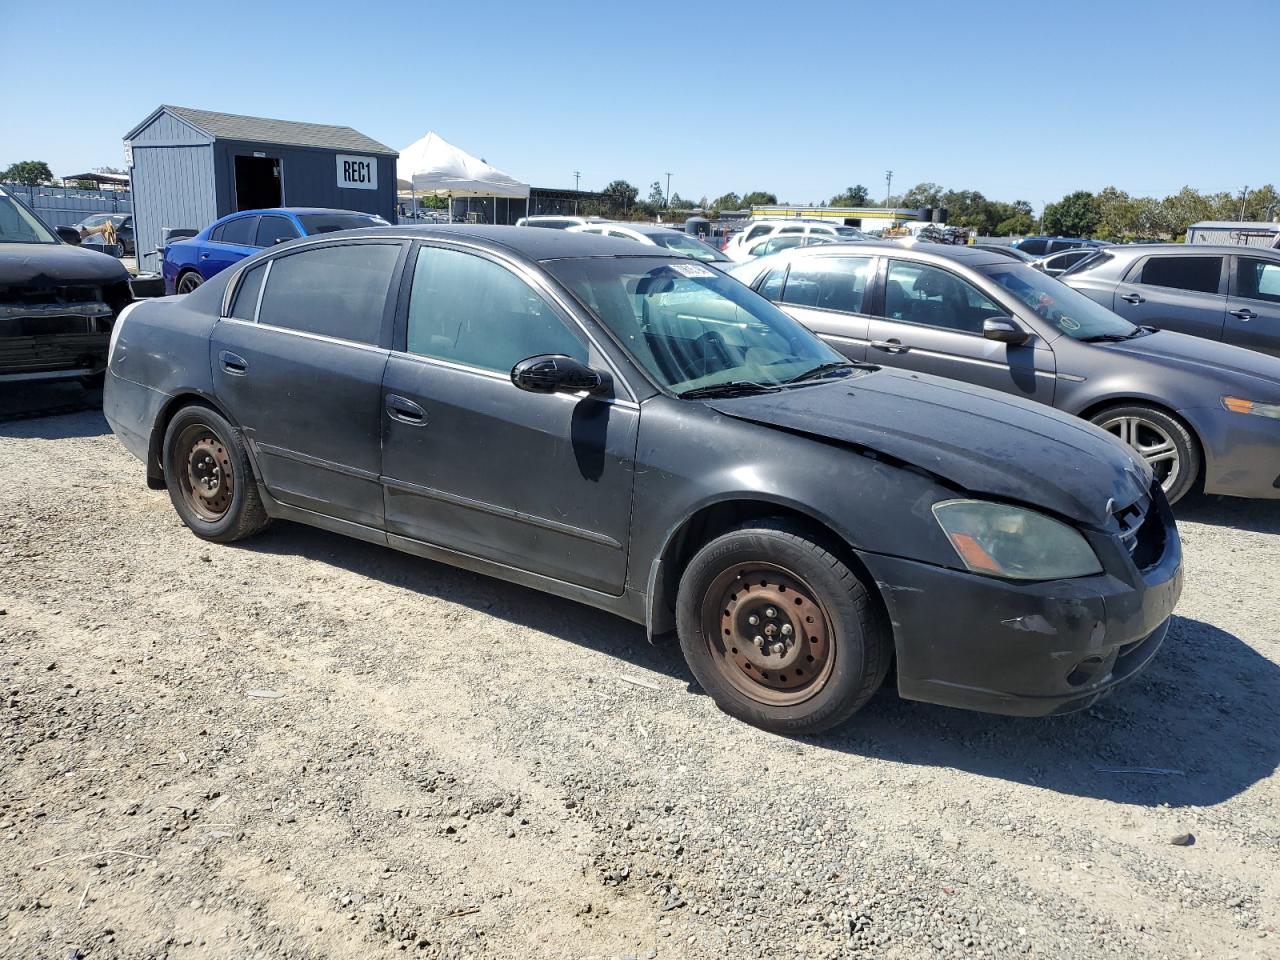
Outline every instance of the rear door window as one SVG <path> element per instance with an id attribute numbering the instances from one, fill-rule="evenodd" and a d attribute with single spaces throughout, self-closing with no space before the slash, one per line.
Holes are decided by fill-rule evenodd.
<path id="1" fill-rule="evenodd" d="M 238 218 L 227 222 L 220 227 L 221 235 L 216 237 L 219 242 L 237 245 L 252 246 L 254 241 L 258 217 L 251 216 Z"/>
<path id="2" fill-rule="evenodd" d="M 1241 256 L 1238 261 L 1237 274 L 1237 296 L 1247 298 L 1280 303 L 1280 263 Z"/>
<path id="3" fill-rule="evenodd" d="M 258 322 L 318 335 L 375 345 L 379 342 L 389 289 L 401 248 L 398 243 L 356 243 L 315 248 L 273 259 L 258 313 Z"/>
<path id="4" fill-rule="evenodd" d="M 850 313 L 862 313 L 864 308 L 864 296 L 873 274 L 874 260 L 870 257 L 811 257 L 793 262 L 787 278 L 781 301 L 794 305 Z"/>
<path id="5" fill-rule="evenodd" d="M 1223 260 L 1222 256 L 1152 256 L 1144 264 L 1137 282 L 1147 285 L 1212 294 L 1218 294 Z"/>
<path id="6" fill-rule="evenodd" d="M 263 262 L 248 270 L 242 277 L 236 290 L 229 316 L 251 322 L 255 320 L 259 296 L 267 264 Z"/>

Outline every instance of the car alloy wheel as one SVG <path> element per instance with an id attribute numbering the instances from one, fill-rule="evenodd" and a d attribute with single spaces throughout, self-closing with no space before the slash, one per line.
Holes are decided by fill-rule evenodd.
<path id="1" fill-rule="evenodd" d="M 770 706 L 786 706 L 804 701 L 825 684 L 835 659 L 834 634 L 828 613 L 805 582 L 780 566 L 758 562 L 732 567 L 713 580 L 703 600 L 703 635 L 709 647 L 710 660 L 724 679 L 749 698 Z"/>
<path id="2" fill-rule="evenodd" d="M 1098 425 L 1114 435 L 1136 451 L 1152 468 L 1164 491 L 1168 494 L 1179 486 L 1183 476 L 1183 463 L 1175 440 L 1162 426 L 1147 418 L 1131 414 L 1112 416 L 1098 421 Z"/>
<path id="3" fill-rule="evenodd" d="M 181 277 L 177 285 L 177 292 L 181 294 L 189 293 L 195 290 L 203 283 L 203 279 L 198 273 L 188 272 Z"/>

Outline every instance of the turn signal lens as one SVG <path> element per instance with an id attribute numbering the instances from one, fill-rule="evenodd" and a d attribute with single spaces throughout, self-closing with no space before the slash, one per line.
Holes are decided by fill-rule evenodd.
<path id="1" fill-rule="evenodd" d="M 1241 398 L 1230 396 L 1223 396 L 1222 401 L 1223 408 L 1231 412 L 1263 416 L 1280 420 L 1280 404 L 1261 403 Z"/>

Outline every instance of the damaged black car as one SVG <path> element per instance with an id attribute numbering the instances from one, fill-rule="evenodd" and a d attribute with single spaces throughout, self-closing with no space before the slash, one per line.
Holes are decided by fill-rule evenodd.
<path id="1" fill-rule="evenodd" d="M 106 365 L 107 348 L 115 319 L 132 299 L 128 273 L 120 261 L 105 254 L 78 247 L 79 235 L 74 228 L 51 229 L 18 199 L 0 188 L 0 387 L 15 382 L 80 378 L 91 386 L 99 383 Z M 64 230 L 69 234 L 65 242 L 58 233 Z"/>
<path id="2" fill-rule="evenodd" d="M 197 537 L 224 543 L 254 534 L 274 518 L 305 523 L 581 601 L 644 624 L 651 639 L 673 632 L 697 681 L 727 713 L 770 730 L 800 735 L 826 729 L 852 716 L 881 686 L 892 666 L 903 697 L 1000 713 L 1044 716 L 1084 708 L 1144 668 L 1160 647 L 1182 587 L 1181 549 L 1171 510 L 1149 467 L 1122 443 L 1090 424 L 1019 398 L 922 374 L 850 362 L 745 285 L 702 264 L 600 236 L 497 227 L 439 226 L 346 231 L 263 251 L 183 297 L 140 302 L 117 325 L 105 392 L 105 412 L 114 431 Z"/>

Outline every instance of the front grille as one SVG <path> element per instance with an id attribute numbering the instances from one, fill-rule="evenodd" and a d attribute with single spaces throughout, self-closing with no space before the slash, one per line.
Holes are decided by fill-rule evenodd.
<path id="1" fill-rule="evenodd" d="M 115 317 L 131 298 L 128 282 L 121 281 L 105 285 L 89 284 L 17 284 L 0 287 L 0 377 L 55 372 L 62 370 L 100 370 L 105 366 L 107 346 Z"/>
<path id="2" fill-rule="evenodd" d="M 1153 496 L 1148 495 L 1123 508 L 1113 511 L 1121 541 L 1139 569 L 1146 570 L 1158 563 L 1163 554 L 1165 545 L 1165 529 L 1158 510 L 1152 509 L 1154 501 Z"/>

